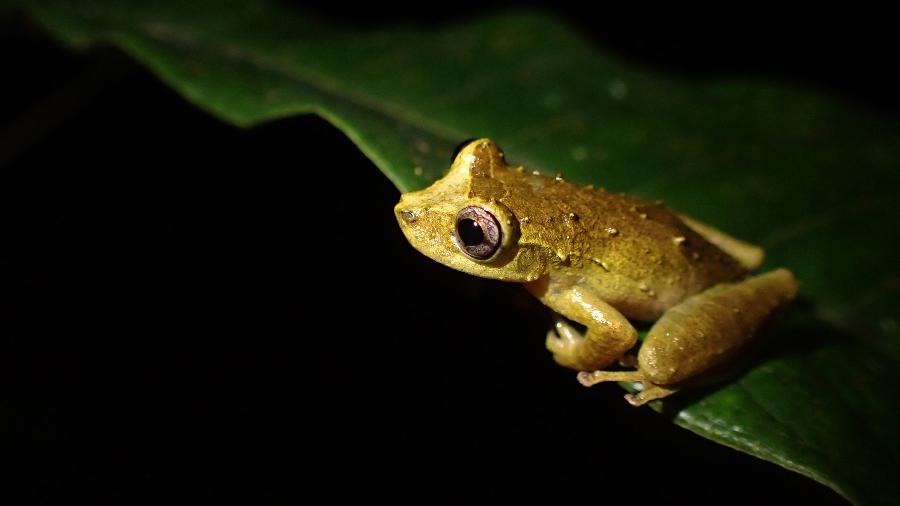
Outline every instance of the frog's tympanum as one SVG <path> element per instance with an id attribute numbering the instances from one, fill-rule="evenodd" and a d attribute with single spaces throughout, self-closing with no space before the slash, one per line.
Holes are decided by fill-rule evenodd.
<path id="1" fill-rule="evenodd" d="M 506 162 L 500 148 L 489 139 L 480 139 L 467 144 L 456 156 L 448 174 L 425 190 L 404 194 L 394 211 L 407 240 L 422 253 L 452 268 L 478 276 L 523 284 L 542 302 L 566 318 L 587 327 L 583 334 L 562 320 L 547 335 L 546 346 L 559 364 L 580 371 L 578 378 L 586 387 L 604 381 L 640 381 L 643 390 L 625 398 L 635 406 L 669 395 L 704 373 L 728 363 L 741 353 L 771 315 L 793 298 L 799 285 L 790 271 L 782 268 L 750 278 L 747 273 L 761 264 L 764 251 L 656 203 L 565 182 L 561 177 L 546 177 Z M 637 332 L 629 321 L 654 322 L 635 357 L 627 354 L 637 342 Z M 636 370 L 602 371 L 616 362 Z"/>

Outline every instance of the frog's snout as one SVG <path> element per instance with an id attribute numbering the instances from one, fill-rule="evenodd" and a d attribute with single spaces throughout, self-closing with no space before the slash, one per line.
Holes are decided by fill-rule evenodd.
<path id="1" fill-rule="evenodd" d="M 402 226 L 404 224 L 411 225 L 417 221 L 418 214 L 413 206 L 410 206 L 408 202 L 406 202 L 404 198 L 401 198 L 400 202 L 395 206 L 394 211 L 396 217 Z"/>

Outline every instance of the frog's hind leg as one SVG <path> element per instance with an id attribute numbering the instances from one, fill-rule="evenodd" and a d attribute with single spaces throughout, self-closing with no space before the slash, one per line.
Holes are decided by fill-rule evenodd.
<path id="1" fill-rule="evenodd" d="M 679 213 L 678 215 L 682 222 L 705 239 L 738 261 L 744 267 L 749 270 L 753 270 L 760 266 L 764 258 L 764 251 L 762 248 L 735 238 L 728 235 L 714 227 Z"/>
<path id="2" fill-rule="evenodd" d="M 589 387 L 601 382 L 612 381 L 644 382 L 646 377 L 639 371 L 604 371 L 598 370 L 591 372 L 583 371 L 578 373 L 577 378 L 582 385 Z"/>
<path id="3" fill-rule="evenodd" d="M 642 390 L 636 394 L 631 394 L 625 395 L 625 400 L 635 407 L 640 406 L 650 401 L 668 396 L 676 392 L 678 388 L 672 388 L 654 384 L 648 380 L 640 370 L 635 371 L 604 371 L 580 372 L 577 376 L 578 381 L 583 385 L 589 387 L 601 382 L 614 381 L 640 382 L 642 386 Z"/>
<path id="4" fill-rule="evenodd" d="M 793 299 L 798 288 L 798 284 L 792 273 L 786 269 L 777 270 L 735 283 L 719 284 L 689 298 L 668 310 L 650 329 L 638 353 L 638 368 L 634 371 L 599 371 L 579 373 L 578 380 L 587 387 L 603 381 L 625 381 L 640 382 L 643 387 L 640 393 L 626 396 L 626 400 L 636 407 L 653 400 L 668 396 L 689 383 L 695 384 L 701 375 L 732 364 L 737 356 L 776 311 L 783 307 Z"/>
<path id="5" fill-rule="evenodd" d="M 668 310 L 651 328 L 644 340 L 638 354 L 639 370 L 654 384 L 669 387 L 694 379 L 699 375 L 731 363 L 735 359 L 777 311 L 789 303 L 795 296 L 799 285 L 791 272 L 783 268 L 737 282 L 716 285 L 685 300 Z"/>
<path id="6" fill-rule="evenodd" d="M 654 384 L 644 380 L 642 390 L 636 394 L 628 394 L 624 396 L 626 401 L 633 406 L 637 407 L 654 400 L 666 397 L 678 391 L 678 389 Z"/>

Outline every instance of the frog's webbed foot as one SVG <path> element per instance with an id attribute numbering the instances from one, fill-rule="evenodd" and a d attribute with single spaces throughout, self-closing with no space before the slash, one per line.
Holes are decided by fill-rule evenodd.
<path id="1" fill-rule="evenodd" d="M 650 401 L 668 396 L 677 391 L 677 389 L 669 388 L 654 384 L 646 379 L 640 371 L 594 371 L 592 372 L 580 372 L 577 376 L 578 381 L 583 385 L 589 387 L 601 382 L 610 381 L 617 381 L 640 382 L 642 386 L 642 390 L 635 394 L 628 394 L 623 397 L 633 406 L 640 406 Z"/>

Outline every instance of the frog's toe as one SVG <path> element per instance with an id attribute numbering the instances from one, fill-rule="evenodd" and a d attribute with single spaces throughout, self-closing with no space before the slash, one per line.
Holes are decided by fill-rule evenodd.
<path id="1" fill-rule="evenodd" d="M 580 332 L 570 324 L 563 320 L 558 320 L 555 325 L 553 330 L 551 332 L 555 331 L 558 336 L 565 341 L 574 342 L 581 341 L 584 337 Z"/>
<path id="2" fill-rule="evenodd" d="M 561 365 L 577 370 L 582 368 L 577 356 L 578 347 L 583 344 L 584 336 L 574 327 L 564 320 L 560 319 L 556 323 L 552 329 L 548 331 L 545 343 L 546 348 L 553 353 L 555 361 Z"/>
<path id="3" fill-rule="evenodd" d="M 592 372 L 584 371 L 579 372 L 576 379 L 584 386 L 589 387 L 602 382 L 613 381 L 620 382 L 625 381 L 636 382 L 644 382 L 643 374 L 639 371 L 607 371 L 597 370 Z"/>
<path id="4" fill-rule="evenodd" d="M 666 397 L 678 391 L 678 389 L 654 384 L 648 381 L 642 381 L 642 390 L 635 394 L 627 394 L 624 396 L 627 402 L 633 406 L 637 407 L 645 404 L 650 401 Z"/>
<path id="5" fill-rule="evenodd" d="M 555 354 L 559 354 L 564 353 L 567 347 L 568 342 L 557 335 L 556 331 L 551 329 L 547 334 L 545 344 L 548 350 Z"/>
<path id="6" fill-rule="evenodd" d="M 547 349 L 557 355 L 563 355 L 572 353 L 572 350 L 583 340 L 583 336 L 573 327 L 565 321 L 559 320 L 552 329 L 548 331 L 545 344 Z"/>
<path id="7" fill-rule="evenodd" d="M 547 335 L 546 342 L 546 348 L 552 352 L 554 360 L 559 364 L 567 367 L 577 369 L 576 362 L 574 359 L 575 349 L 576 351 L 575 341 L 559 337 L 555 330 L 550 330 Z"/>

